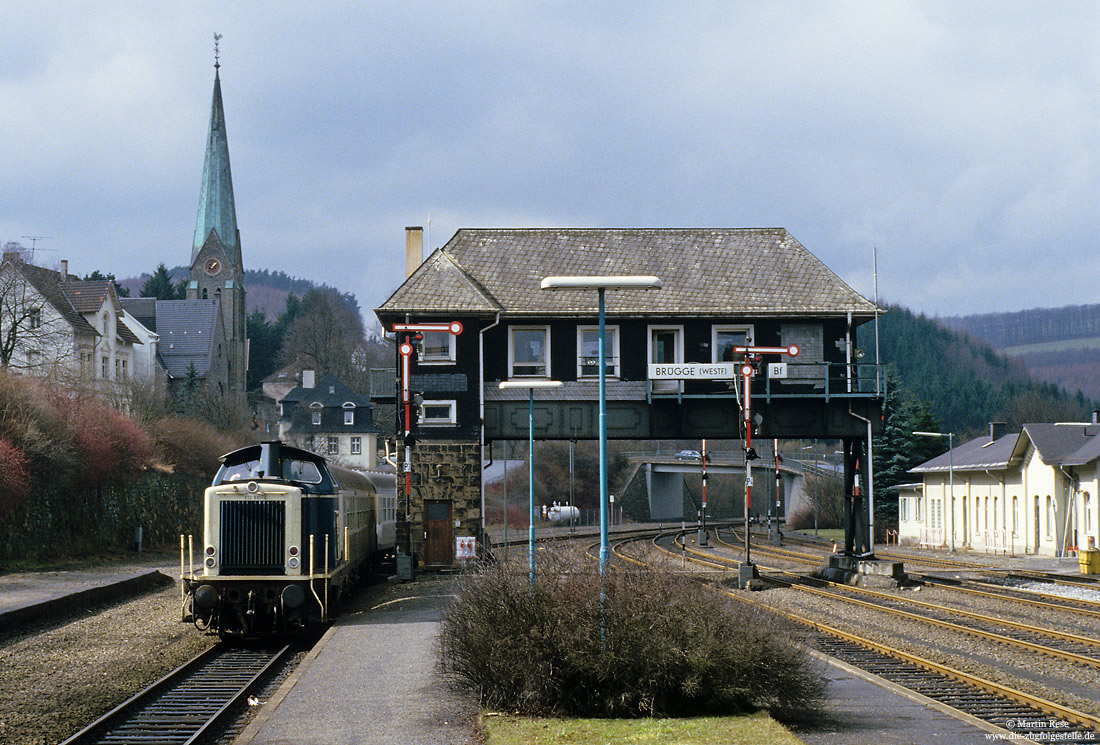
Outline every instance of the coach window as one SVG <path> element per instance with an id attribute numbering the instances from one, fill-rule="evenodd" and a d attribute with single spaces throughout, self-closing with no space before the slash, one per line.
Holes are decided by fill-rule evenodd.
<path id="1" fill-rule="evenodd" d="M 712 329 L 712 363 L 737 361 L 743 356 L 738 354 L 733 350 L 737 346 L 744 346 L 753 344 L 753 325 L 714 325 Z"/>
<path id="2" fill-rule="evenodd" d="M 579 326 L 577 343 L 578 355 L 577 378 L 598 377 L 599 373 L 599 331 L 598 326 Z M 605 373 L 607 377 L 617 378 L 619 374 L 619 335 L 617 326 L 605 326 L 605 358 L 606 362 Z"/>
<path id="3" fill-rule="evenodd" d="M 448 332 L 428 331 L 423 333 L 422 351 L 418 357 L 417 364 L 447 364 L 454 363 L 456 359 L 456 337 Z"/>
<path id="4" fill-rule="evenodd" d="M 510 327 L 509 362 L 510 377 L 549 377 L 550 364 L 549 343 L 549 327 Z"/>

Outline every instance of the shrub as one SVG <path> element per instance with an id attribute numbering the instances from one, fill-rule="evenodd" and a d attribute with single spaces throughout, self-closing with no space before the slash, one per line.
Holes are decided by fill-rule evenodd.
<path id="1" fill-rule="evenodd" d="M 674 574 L 655 572 L 615 572 L 605 578 L 602 614 L 598 571 L 557 558 L 541 561 L 533 590 L 526 575 L 500 565 L 485 567 L 460 579 L 457 599 L 443 617 L 440 639 L 441 668 L 453 683 L 476 691 L 486 706 L 527 714 L 617 717 L 734 714 L 766 707 L 779 717 L 816 710 L 824 691 L 823 678 L 804 650 L 792 643 L 792 632 L 783 620 L 744 604 L 734 603 Z"/>
<path id="2" fill-rule="evenodd" d="M 0 437 L 0 516 L 7 514 L 12 508 L 18 505 L 26 498 L 29 478 L 26 454 L 7 439 Z"/>
<path id="3" fill-rule="evenodd" d="M 155 440 L 160 459 L 173 472 L 207 479 L 212 478 L 217 468 L 220 456 L 243 445 L 240 440 L 223 433 L 204 423 L 188 418 L 166 417 L 150 425 L 149 430 Z"/>

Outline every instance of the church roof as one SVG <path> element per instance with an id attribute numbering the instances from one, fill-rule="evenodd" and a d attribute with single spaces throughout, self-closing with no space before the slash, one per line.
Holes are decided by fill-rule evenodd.
<path id="1" fill-rule="evenodd" d="M 235 265 L 241 267 L 241 259 L 224 113 L 219 75 L 216 70 L 210 120 L 207 139 L 198 212 L 191 259 L 192 266 L 200 251 L 213 231 Z"/>
<path id="2" fill-rule="evenodd" d="M 198 377 L 206 377 L 212 363 L 215 326 L 217 319 L 217 300 L 173 300 L 156 302 L 156 326 L 160 341 L 158 354 L 170 378 L 186 378 L 189 366 L 193 364 Z"/>
<path id="3" fill-rule="evenodd" d="M 694 317 L 775 316 L 834 316 L 848 313 L 868 319 L 876 312 L 874 304 L 853 290 L 783 228 L 702 228 L 580 229 L 541 228 L 537 229 L 460 229 L 444 247 L 433 252 L 376 312 L 380 316 L 501 313 L 504 317 L 596 315 L 597 292 L 541 291 L 540 282 L 546 276 L 654 275 L 663 281 L 660 291 L 616 290 L 608 313 L 620 316 L 690 316 Z"/>

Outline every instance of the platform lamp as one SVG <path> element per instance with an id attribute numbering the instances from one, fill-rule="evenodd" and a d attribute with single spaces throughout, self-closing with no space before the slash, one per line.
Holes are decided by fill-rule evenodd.
<path id="1" fill-rule="evenodd" d="M 533 589 L 535 581 L 535 526 L 534 483 L 534 412 L 533 403 L 535 389 L 548 389 L 561 387 L 562 383 L 558 381 L 546 380 L 528 380 L 526 381 L 503 381 L 499 383 L 499 389 L 526 389 L 529 394 L 529 460 L 528 464 L 529 476 L 529 529 L 528 533 L 529 583 Z M 507 513 L 504 519 L 507 525 Z"/>
<path id="2" fill-rule="evenodd" d="M 951 526 L 950 531 L 951 551 L 955 552 L 955 525 L 953 479 L 953 432 L 944 433 L 936 432 L 914 431 L 914 435 L 930 437 L 948 438 L 949 444 L 949 481 L 950 501 L 948 504 L 950 510 Z"/>
<path id="3" fill-rule="evenodd" d="M 605 306 L 605 290 L 650 289 L 661 289 L 662 283 L 660 279 L 651 275 L 629 275 L 625 276 L 548 276 L 541 281 L 541 290 L 598 290 L 598 331 L 599 411 L 598 416 L 599 438 L 599 484 L 600 538 L 599 567 L 601 576 L 606 575 L 609 558 L 608 519 L 608 485 L 606 403 Z"/>

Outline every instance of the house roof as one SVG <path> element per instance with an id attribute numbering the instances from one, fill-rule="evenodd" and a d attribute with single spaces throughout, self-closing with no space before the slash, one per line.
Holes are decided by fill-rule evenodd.
<path id="1" fill-rule="evenodd" d="M 1016 445 L 1020 437 L 1018 433 L 1005 435 L 995 440 L 986 435 L 973 439 L 910 470 L 911 473 L 947 472 L 952 469 L 957 471 L 994 470 L 1007 468 L 1013 459 Z"/>
<path id="2" fill-rule="evenodd" d="M 300 421 L 308 416 L 313 404 L 318 403 L 325 409 L 334 410 L 343 409 L 348 402 L 358 410 L 368 412 L 366 417 L 356 416 L 354 424 L 348 425 L 341 423 L 330 427 L 320 426 L 311 426 L 310 431 L 320 433 L 342 432 L 358 434 L 379 432 L 373 421 L 373 405 L 368 396 L 358 394 L 353 391 L 333 374 L 324 376 L 313 388 L 295 387 L 281 401 L 287 416 Z"/>
<path id="3" fill-rule="evenodd" d="M 875 311 L 875 304 L 858 294 L 782 228 L 666 229 L 538 229 L 460 229 L 443 248 L 435 250 L 377 311 L 379 316 L 456 314 L 524 316 L 594 316 L 598 309 L 596 292 L 542 291 L 539 284 L 545 276 L 656 275 L 663 283 L 661 290 L 615 290 L 607 314 L 621 316 L 834 316 L 848 313 L 869 318 Z"/>
<path id="4" fill-rule="evenodd" d="M 1003 469 L 1022 459 L 1030 445 L 1034 447 L 1046 465 L 1074 466 L 1086 464 L 1100 457 L 1100 425 L 1083 423 L 1033 423 L 1024 425 L 1020 433 L 1007 434 L 992 442 L 988 436 L 979 437 L 955 448 L 953 453 L 944 453 L 910 470 L 911 473 L 946 472 L 952 467 L 956 471 L 993 470 Z"/>
<path id="5" fill-rule="evenodd" d="M 12 262 L 15 267 L 38 292 L 59 312 L 78 334 L 100 335 L 96 328 L 89 323 L 73 304 L 70 298 L 62 289 L 62 275 L 56 271 L 40 267 L 17 260 Z"/>
<path id="6" fill-rule="evenodd" d="M 217 317 L 217 300 L 176 300 L 156 302 L 156 324 L 160 342 L 158 354 L 166 371 L 171 378 L 186 378 L 189 366 L 193 364 L 199 377 L 205 377 L 210 370 Z"/>
<path id="7" fill-rule="evenodd" d="M 156 332 L 156 298 L 119 298 L 121 306 L 126 313 L 151 332 Z"/>

